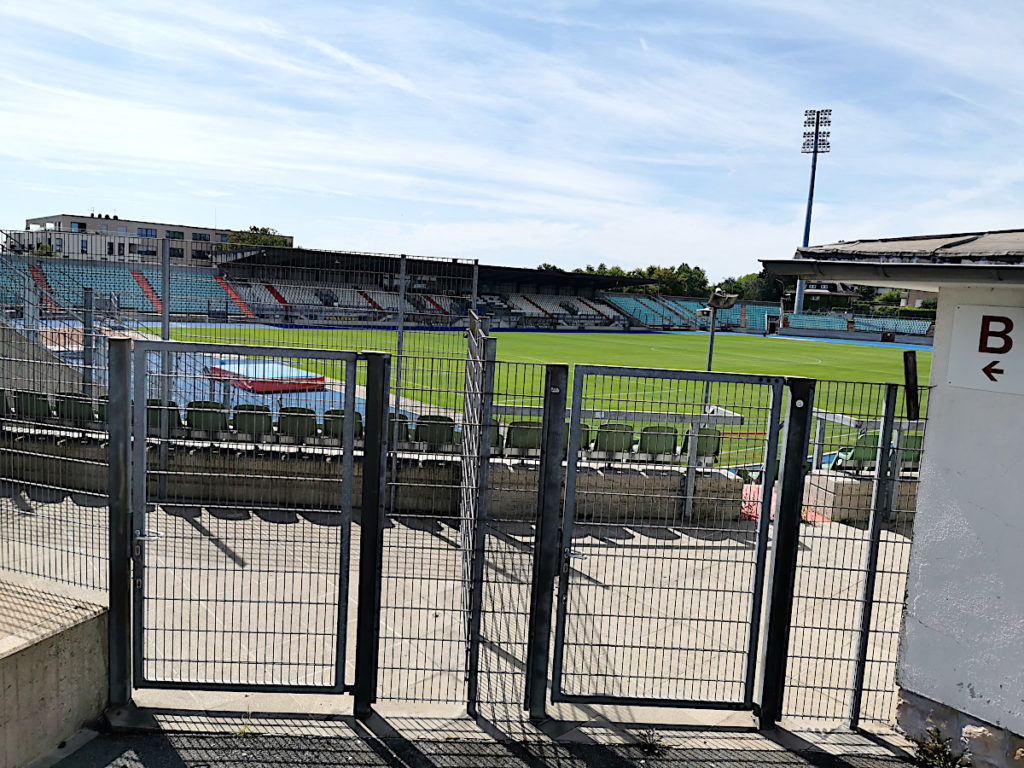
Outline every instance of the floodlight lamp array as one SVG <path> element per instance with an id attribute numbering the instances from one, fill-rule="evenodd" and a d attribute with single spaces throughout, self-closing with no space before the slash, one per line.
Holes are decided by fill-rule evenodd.
<path id="1" fill-rule="evenodd" d="M 817 144 L 815 148 L 815 131 L 804 131 L 803 136 L 802 153 L 811 153 L 816 151 L 820 153 L 826 153 L 830 151 L 830 132 L 826 131 L 818 131 Z"/>

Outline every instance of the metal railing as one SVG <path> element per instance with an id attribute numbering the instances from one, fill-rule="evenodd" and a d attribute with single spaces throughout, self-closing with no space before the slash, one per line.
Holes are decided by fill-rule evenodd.
<path id="1" fill-rule="evenodd" d="M 763 719 L 794 717 L 852 723 L 892 720 L 895 697 L 893 675 L 927 403 L 910 419 L 903 387 L 642 369 L 495 362 L 492 340 L 475 324 L 464 356 L 434 357 L 406 348 L 401 386 L 394 386 L 397 358 L 327 350 L 136 341 L 134 379 L 125 379 L 125 354 L 113 355 L 118 407 L 101 419 L 94 390 L 89 420 L 72 428 L 52 409 L 34 419 L 7 399 L 0 438 L 2 568 L 105 588 L 109 562 L 116 592 L 132 572 L 143 574 L 111 607 L 111 622 L 135 627 L 135 680 L 148 684 L 286 690 L 352 690 L 364 713 L 374 700 L 461 702 L 490 719 L 507 717 L 526 701 L 535 716 L 546 709 L 548 675 L 554 675 L 553 699 L 761 709 Z M 136 517 L 107 520 L 107 507 L 85 507 L 83 499 L 117 500 L 122 477 Z M 108 530 L 119 552 L 133 551 L 133 563 L 108 561 Z M 380 456 L 379 480 L 364 483 L 364 467 L 370 456 Z M 33 498 L 38 487 L 60 487 L 60 504 Z M 358 596 L 351 608 L 339 609 L 346 578 Z M 255 388 L 287 385 L 306 393 L 253 393 Z M 344 509 L 360 508 L 349 538 Z M 134 591 L 135 616 L 122 614 Z M 245 655 L 223 655 L 237 644 Z"/>

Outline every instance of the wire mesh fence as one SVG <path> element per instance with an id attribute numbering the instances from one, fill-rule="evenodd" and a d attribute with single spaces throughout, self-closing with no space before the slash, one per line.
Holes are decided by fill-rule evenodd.
<path id="1" fill-rule="evenodd" d="M 787 716 L 819 720 L 891 722 L 895 714 L 895 670 L 916 504 L 916 494 L 926 426 L 927 388 L 919 388 L 920 415 L 909 417 L 905 389 L 894 385 L 818 381 L 814 397 L 812 438 L 804 480 L 803 511 L 784 712 Z M 892 391 L 887 415 L 887 388 Z"/>
<path id="2" fill-rule="evenodd" d="M 474 666 L 481 710 L 506 713 L 522 701 L 539 457 L 544 365 L 496 362 L 492 388 L 468 359 L 464 323 L 474 282 L 473 264 L 363 254 L 302 271 L 268 249 L 232 252 L 230 267 L 214 243 L 163 273 L 145 238 L 123 237 L 124 249 L 90 237 L 58 243 L 51 239 L 0 247 L 3 353 L 0 357 L 0 567 L 95 588 L 107 587 L 107 340 L 111 335 L 330 350 L 375 348 L 393 351 L 383 542 L 380 699 L 463 703 Z M 752 650 L 760 629 L 758 573 L 768 539 L 775 462 L 767 451 L 780 422 L 771 385 L 633 373 L 581 376 L 580 413 L 570 421 L 564 459 L 576 485 L 565 581 L 562 674 L 566 693 L 611 697 L 748 703 Z M 168 560 L 150 563 L 150 678 L 321 687 L 337 682 L 338 590 L 328 585 L 356 567 L 342 567 L 343 536 L 327 498 L 339 490 L 345 411 L 331 383 L 355 375 L 354 392 L 366 386 L 365 372 L 309 353 L 271 356 L 254 351 L 222 358 L 148 355 L 146 389 L 136 397 L 137 421 L 147 427 L 151 527 Z M 885 386 L 819 381 L 808 465 L 786 705 L 787 716 L 835 720 L 890 720 L 894 701 L 894 669 L 924 424 L 907 418 L 902 396 L 898 398 L 880 512 L 876 498 Z M 244 390 L 287 380 L 296 386 L 317 375 L 326 381 L 321 392 L 261 394 Z M 473 599 L 480 604 L 478 662 L 471 661 Z M 228 665 L 215 665 L 218 644 L 246 649 Z M 467 507 L 474 487 L 486 488 L 486 517 Z M 186 575 L 187 598 L 167 597 L 175 572 Z M 197 608 L 209 600 L 224 617 L 218 624 Z M 118 278 L 96 290 L 99 271 Z M 344 305 L 352 291 L 369 309 Z M 231 496 L 232 487 L 249 488 L 245 498 Z"/>
<path id="3" fill-rule="evenodd" d="M 569 434 L 563 550 L 553 684 L 560 695 L 611 700 L 732 703 L 740 706 L 752 699 L 769 520 L 760 514 L 763 498 L 744 482 L 744 474 L 775 465 L 783 381 L 778 378 L 576 366 Z"/>
<path id="4" fill-rule="evenodd" d="M 158 686 L 244 686 L 283 690 L 344 688 L 349 627 L 349 580 L 352 507 L 363 425 L 356 353 L 176 344 L 157 348 L 135 345 L 133 474 L 135 549 L 135 653 L 138 681 Z"/>
<path id="5" fill-rule="evenodd" d="M 0 567 L 97 590 L 107 587 L 107 538 L 105 424 L 109 409 L 106 394 L 106 337 L 92 310 L 92 295 L 84 294 L 77 309 L 64 305 L 57 294 L 39 287 L 25 264 L 12 259 L 0 248 L 0 300 L 4 305 L 0 320 Z"/>

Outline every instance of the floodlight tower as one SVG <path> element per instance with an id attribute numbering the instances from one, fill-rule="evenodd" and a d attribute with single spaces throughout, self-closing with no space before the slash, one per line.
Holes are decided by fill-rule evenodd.
<path id="1" fill-rule="evenodd" d="M 706 370 L 710 373 L 712 369 L 717 313 L 719 309 L 728 309 L 733 307 L 739 297 L 738 294 L 730 294 L 717 287 L 706 303 L 706 307 L 698 311 L 701 316 L 710 317 L 710 329 Z M 704 390 L 704 406 L 706 412 L 709 402 L 709 383 L 705 381 Z"/>
<path id="2" fill-rule="evenodd" d="M 801 152 L 812 155 L 810 181 L 802 246 L 808 247 L 812 211 L 817 159 L 819 153 L 826 153 L 830 151 L 830 131 L 821 129 L 830 127 L 832 109 L 807 109 L 805 113 L 804 128 L 814 130 L 804 130 L 803 135 L 803 142 Z M 796 294 L 794 304 L 794 312 L 799 313 L 803 311 L 804 292 L 805 284 L 802 279 L 797 282 Z"/>

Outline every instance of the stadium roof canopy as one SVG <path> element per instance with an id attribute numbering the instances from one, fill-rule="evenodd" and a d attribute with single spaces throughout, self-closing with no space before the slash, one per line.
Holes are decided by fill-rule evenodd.
<path id="1" fill-rule="evenodd" d="M 941 286 L 1002 283 L 1009 285 L 1024 285 L 1024 229 L 847 241 L 798 249 L 792 259 L 761 259 L 762 264 L 771 272 L 778 274 L 879 286 L 935 291 Z"/>
<path id="2" fill-rule="evenodd" d="M 225 250 L 215 254 L 217 263 L 223 265 L 332 270 L 358 270 L 379 274 L 399 274 L 400 255 L 267 246 L 247 247 L 243 250 Z M 644 285 L 653 281 L 642 278 L 581 273 L 479 264 L 478 279 L 482 284 L 495 283 L 536 286 L 540 283 L 546 286 L 588 288 L 599 290 L 613 290 L 629 286 Z M 447 259 L 406 256 L 407 275 L 443 276 L 472 279 L 474 261 L 462 259 Z"/>

